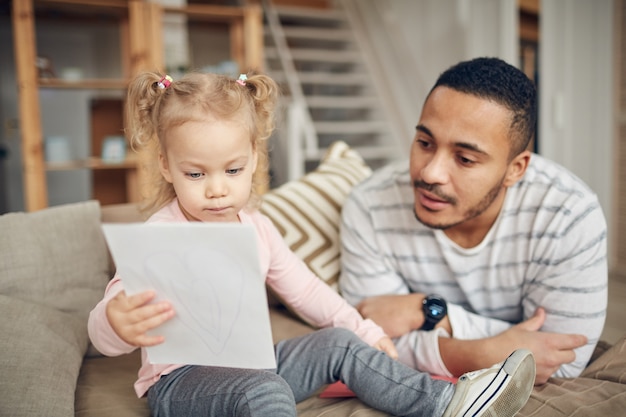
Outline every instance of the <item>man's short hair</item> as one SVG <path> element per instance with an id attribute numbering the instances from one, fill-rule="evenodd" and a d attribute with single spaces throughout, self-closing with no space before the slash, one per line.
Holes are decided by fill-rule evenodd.
<path id="1" fill-rule="evenodd" d="M 500 59 L 483 57 L 461 62 L 451 67 L 441 74 L 430 92 L 441 85 L 457 91 L 493 101 L 506 107 L 513 113 L 510 127 L 511 149 L 510 156 L 511 158 L 525 150 L 535 134 L 537 117 L 536 89 L 533 82 L 520 70 Z"/>

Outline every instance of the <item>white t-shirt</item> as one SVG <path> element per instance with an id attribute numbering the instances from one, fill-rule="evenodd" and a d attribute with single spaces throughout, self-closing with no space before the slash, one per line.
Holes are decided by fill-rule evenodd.
<path id="1" fill-rule="evenodd" d="M 343 208 L 341 232 L 342 248 L 342 273 L 339 283 L 342 295 L 353 305 L 365 298 L 381 294 L 439 293 L 448 301 L 450 322 L 454 337 L 460 339 L 477 339 L 495 335 L 532 316 L 538 306 L 546 309 L 547 317 L 541 331 L 563 333 L 579 333 L 588 336 L 588 344 L 576 350 L 576 361 L 562 366 L 555 376 L 577 377 L 585 367 L 601 334 L 606 316 L 607 294 L 606 222 L 596 195 L 579 179 L 559 165 L 533 154 L 527 171 L 522 179 L 508 190 L 499 217 L 481 243 L 470 249 L 462 248 L 449 239 L 443 231 L 429 228 L 417 221 L 414 214 L 414 197 L 406 160 L 384 167 L 356 187 Z M 413 331 L 396 340 L 401 361 L 416 369 L 451 376 L 439 356 L 438 339 L 445 331 Z"/>

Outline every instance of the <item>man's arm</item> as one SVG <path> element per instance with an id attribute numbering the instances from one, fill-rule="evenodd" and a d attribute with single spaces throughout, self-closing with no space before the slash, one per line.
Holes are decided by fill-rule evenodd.
<path id="1" fill-rule="evenodd" d="M 537 385 L 544 383 L 564 365 L 572 362 L 577 358 L 574 350 L 583 346 L 587 343 L 587 339 L 584 335 L 552 333 L 540 331 L 546 317 L 544 310 L 540 308 L 533 317 L 495 336 L 481 339 L 466 340 L 451 338 L 439 338 L 439 346 L 440 354 L 449 371 L 454 375 L 459 375 L 472 370 L 485 368 L 503 360 L 514 350 L 521 348 L 529 349 L 534 355 L 537 369 L 536 380 Z"/>
<path id="2" fill-rule="evenodd" d="M 543 384 L 564 364 L 570 363 L 576 359 L 575 349 L 583 346 L 588 342 L 584 335 L 552 333 L 540 331 L 546 317 L 545 311 L 540 308 L 533 317 L 517 325 L 511 325 L 499 320 L 491 319 L 493 325 L 504 330 L 494 335 L 474 339 L 456 338 L 448 317 L 436 325 L 444 330 L 453 337 L 438 337 L 438 346 L 440 355 L 449 373 L 456 376 L 475 370 L 486 368 L 505 359 L 513 351 L 520 348 L 526 348 L 533 352 L 537 367 L 536 384 Z M 362 316 L 371 319 L 381 326 L 391 337 L 399 337 L 422 326 L 424 317 L 420 309 L 415 308 L 426 295 L 414 293 L 396 296 L 392 295 L 373 297 L 362 301 L 357 307 Z"/>
<path id="3" fill-rule="evenodd" d="M 457 375 L 473 370 L 484 368 L 504 359 L 515 349 L 526 348 L 534 353 L 537 366 L 537 383 L 544 383 L 549 376 L 575 377 L 584 369 L 602 330 L 606 305 L 605 283 L 602 277 L 606 274 L 605 263 L 595 255 L 584 263 L 585 267 L 575 268 L 570 272 L 556 273 L 556 268 L 552 268 L 553 275 L 544 280 L 538 280 L 528 288 L 522 303 L 524 309 L 535 314 L 517 325 L 467 312 L 458 306 L 449 305 L 449 316 L 437 326 L 444 328 L 453 338 L 438 338 L 438 345 L 430 348 L 438 350 L 443 362 L 450 374 Z M 393 337 L 398 337 L 420 327 L 424 319 L 421 310 L 416 308 L 425 294 L 410 294 L 406 295 L 386 295 L 365 299 L 357 307 L 364 317 L 371 318 Z M 535 300 L 541 300 L 548 308 L 536 307 Z M 579 314 L 562 314 L 569 311 Z M 548 286 L 547 281 L 556 287 Z"/>

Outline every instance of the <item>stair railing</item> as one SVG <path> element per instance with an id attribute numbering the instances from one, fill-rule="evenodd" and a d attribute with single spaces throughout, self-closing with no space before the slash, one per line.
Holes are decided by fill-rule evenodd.
<path id="1" fill-rule="evenodd" d="M 293 60 L 278 14 L 269 0 L 263 0 L 262 5 L 267 20 L 267 24 L 274 42 L 276 49 L 291 95 L 291 100 L 288 105 L 287 112 L 287 132 L 288 170 L 287 175 L 289 180 L 300 178 L 304 173 L 304 162 L 307 157 L 315 157 L 319 155 L 319 150 L 317 134 L 309 111 L 308 106 Z"/>

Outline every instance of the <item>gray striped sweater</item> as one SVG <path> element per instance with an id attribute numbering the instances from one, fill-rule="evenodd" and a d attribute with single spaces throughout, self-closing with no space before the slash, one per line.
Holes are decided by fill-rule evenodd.
<path id="1" fill-rule="evenodd" d="M 588 337 L 589 343 L 576 351 L 577 361 L 562 366 L 555 376 L 575 377 L 584 369 L 601 334 L 606 314 L 607 294 L 606 222 L 596 195 L 578 178 L 561 166 L 533 154 L 525 176 L 507 191 L 503 207 L 491 230 L 478 246 L 467 249 L 458 246 L 441 231 L 428 228 L 415 219 L 413 211 L 413 193 L 406 160 L 380 169 L 354 189 L 343 208 L 341 230 L 342 241 L 340 291 L 354 305 L 364 298 L 381 294 L 438 293 L 448 299 L 450 321 L 455 339 L 474 339 L 492 336 L 532 316 L 537 306 L 545 307 L 547 315 L 542 331 L 565 333 L 582 333 Z M 402 362 L 421 370 L 450 376 L 439 356 L 437 338 L 442 332 L 414 331 L 396 340 Z"/>

